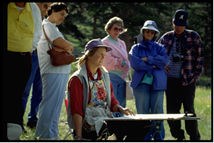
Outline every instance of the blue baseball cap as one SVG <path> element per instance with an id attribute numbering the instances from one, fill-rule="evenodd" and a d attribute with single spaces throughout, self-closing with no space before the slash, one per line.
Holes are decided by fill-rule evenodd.
<path id="1" fill-rule="evenodd" d="M 85 53 L 88 49 L 90 51 L 94 49 L 95 48 L 101 47 L 105 47 L 107 51 L 107 52 L 113 49 L 108 46 L 103 44 L 100 38 L 97 39 L 93 39 L 88 42 L 85 46 Z"/>
<path id="2" fill-rule="evenodd" d="M 187 22 L 188 14 L 185 10 L 181 9 L 180 9 L 176 11 L 173 19 L 173 23 L 177 26 L 187 26 Z"/>

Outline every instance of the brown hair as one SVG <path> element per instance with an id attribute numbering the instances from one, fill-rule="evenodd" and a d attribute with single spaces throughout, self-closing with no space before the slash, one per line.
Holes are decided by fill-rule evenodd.
<path id="1" fill-rule="evenodd" d="M 95 48 L 89 51 L 88 49 L 82 56 L 81 56 L 77 62 L 77 64 L 78 70 L 81 66 L 81 65 L 85 63 L 85 62 L 88 58 L 89 57 L 93 56 L 96 52 L 98 48 Z"/>
<path id="2" fill-rule="evenodd" d="M 56 12 L 63 10 L 65 10 L 68 14 L 68 9 L 65 3 L 61 2 L 56 2 L 52 3 L 49 7 L 47 11 L 48 16 L 52 14 L 53 11 Z"/>

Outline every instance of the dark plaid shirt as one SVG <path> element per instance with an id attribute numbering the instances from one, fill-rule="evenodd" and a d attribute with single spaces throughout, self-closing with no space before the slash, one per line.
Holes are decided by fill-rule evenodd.
<path id="1" fill-rule="evenodd" d="M 182 80 L 182 85 L 185 86 L 197 81 L 202 71 L 203 66 L 202 49 L 202 42 L 200 37 L 198 33 L 192 30 L 188 30 L 186 29 L 183 34 L 183 40 L 182 44 L 184 49 L 184 54 L 183 52 L 184 58 L 181 70 Z M 170 31 L 166 33 L 157 41 L 162 44 L 163 44 L 166 49 L 167 49 L 168 53 L 169 54 L 173 45 L 173 42 L 175 34 L 174 31 Z"/>

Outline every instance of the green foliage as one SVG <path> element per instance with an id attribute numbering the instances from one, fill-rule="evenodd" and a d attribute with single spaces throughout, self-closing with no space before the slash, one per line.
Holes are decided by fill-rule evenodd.
<path id="1" fill-rule="evenodd" d="M 77 62 L 75 62 L 71 64 L 71 74 L 75 72 L 77 69 Z"/>
<path id="2" fill-rule="evenodd" d="M 119 16 L 124 20 L 124 24 L 128 31 L 120 36 L 125 41 L 127 46 L 127 50 L 129 50 L 133 44 L 133 37 L 139 34 L 139 30 L 143 25 L 144 21 L 150 19 L 156 21 L 160 31 L 160 36 L 164 33 L 172 29 L 172 19 L 175 11 L 180 8 L 185 9 L 189 12 L 188 24 L 187 28 L 197 31 L 201 37 L 203 42 L 204 52 L 205 65 L 205 69 L 204 74 L 211 77 L 212 71 L 212 17 L 212 1 L 208 2 L 204 2 L 135 2 L 131 3 L 121 2 L 66 2 L 69 8 L 69 16 L 67 17 L 65 22 L 60 28 L 66 35 L 70 35 L 69 39 L 75 42 L 76 49 L 75 54 L 80 55 L 84 48 L 85 43 L 93 38 L 102 38 L 106 36 L 106 32 L 104 31 L 104 27 L 107 22 L 111 17 L 115 16 Z M 73 40 L 76 39 L 76 41 Z"/>
<path id="3" fill-rule="evenodd" d="M 203 77 L 202 75 L 197 83 L 197 85 L 203 88 L 203 87 L 206 88 L 211 88 L 211 82 L 212 84 L 211 80 L 212 79 L 208 77 L 203 75 Z"/>
<path id="4" fill-rule="evenodd" d="M 125 27 L 129 30 L 121 36 L 127 45 L 127 49 L 129 49 L 133 43 L 133 37 L 138 34 L 140 29 L 143 25 L 144 21 L 150 19 L 156 21 L 160 31 L 160 36 L 167 31 L 172 30 L 172 18 L 175 11 L 180 8 L 186 9 L 189 13 L 188 26 L 187 28 L 195 30 L 200 34 L 202 40 L 203 40 L 205 64 L 205 69 L 204 74 L 209 77 L 202 76 L 197 84 L 198 86 L 196 90 L 195 105 L 196 115 L 201 118 L 198 123 L 201 135 L 201 139 L 207 141 L 212 139 L 212 122 L 211 111 L 212 107 L 211 100 L 212 102 L 211 88 L 212 60 L 212 36 L 213 32 L 212 21 L 213 17 L 212 10 L 212 1 L 208 2 L 154 2 L 156 3 L 148 2 L 134 2 L 130 3 L 118 2 L 65 2 L 69 7 L 69 15 L 63 25 L 59 27 L 67 39 L 73 43 L 75 49 L 73 53 L 77 56 L 81 56 L 82 52 L 87 41 L 93 38 L 103 38 L 106 34 L 104 30 L 104 26 L 111 17 L 118 16 L 124 20 Z M 62 140 L 64 138 L 68 130 L 66 111 L 64 104 L 63 105 L 59 123 L 59 136 Z M 35 129 L 26 128 L 28 133 L 23 133 L 20 140 L 34 140 Z M 170 133 L 167 122 L 164 122 L 166 136 L 165 140 L 174 140 Z M 134 100 L 127 100 L 127 106 L 136 113 L 135 103 Z M 77 70 L 75 62 L 71 65 L 72 73 Z M 29 101 L 28 103 L 24 121 L 26 124 L 27 115 L 29 108 Z M 182 120 L 182 128 L 184 128 L 184 123 Z M 71 135 L 68 139 L 68 140 L 72 140 Z M 186 139 L 189 139 L 186 133 Z M 166 106 L 164 102 L 164 107 Z"/>

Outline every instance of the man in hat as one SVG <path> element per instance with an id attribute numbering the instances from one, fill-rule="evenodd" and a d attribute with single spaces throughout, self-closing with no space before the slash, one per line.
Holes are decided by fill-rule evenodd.
<path id="1" fill-rule="evenodd" d="M 180 113 L 181 106 L 183 105 L 185 113 L 193 113 L 196 117 L 194 106 L 194 102 L 196 85 L 196 81 L 198 80 L 203 68 L 203 59 L 201 54 L 202 52 L 202 42 L 200 37 L 198 33 L 192 30 L 186 29 L 187 23 L 188 14 L 184 9 L 180 9 L 175 12 L 172 22 L 174 30 L 165 33 L 158 41 L 160 43 L 164 45 L 167 50 L 170 60 L 169 64 L 165 68 L 168 74 L 167 84 L 166 97 L 167 113 Z M 186 119 L 185 124 L 186 131 L 192 141 L 200 140 L 200 134 L 198 128 L 197 120 L 186 121 Z M 169 120 L 168 122 L 172 136 L 180 140 L 185 140 L 184 132 L 181 128 L 181 120 L 171 121 Z"/>

